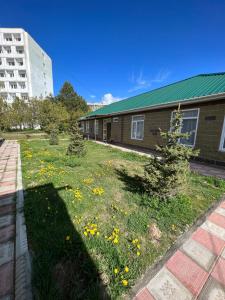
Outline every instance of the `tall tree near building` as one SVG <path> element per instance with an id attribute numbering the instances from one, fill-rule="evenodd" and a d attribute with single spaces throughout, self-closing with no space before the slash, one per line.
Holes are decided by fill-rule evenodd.
<path id="1" fill-rule="evenodd" d="M 56 98 L 56 100 L 63 104 L 67 110 L 70 115 L 70 119 L 74 119 L 75 120 L 84 113 L 88 111 L 88 107 L 86 102 L 83 98 L 83 97 L 79 95 L 75 92 L 73 87 L 71 83 L 67 81 L 63 84 L 63 85 L 59 93 L 59 94 Z"/>
<path id="2" fill-rule="evenodd" d="M 161 137 L 165 140 L 165 144 L 161 146 L 157 146 L 158 156 L 150 157 L 148 163 L 145 167 L 145 178 L 144 183 L 146 191 L 152 196 L 155 196 L 165 200 L 175 195 L 184 188 L 187 178 L 189 171 L 189 159 L 194 156 L 198 156 L 198 151 L 194 150 L 190 147 L 183 145 L 178 141 L 183 138 L 188 138 L 188 134 L 181 133 L 182 121 L 182 115 L 179 107 L 178 110 L 174 113 L 171 126 L 171 131 L 165 132 L 161 132 Z"/>
<path id="3" fill-rule="evenodd" d="M 84 156 L 86 153 L 86 149 L 85 147 L 83 138 L 80 132 L 80 131 L 77 120 L 76 122 L 75 120 L 71 125 L 70 130 L 69 130 L 71 138 L 70 139 L 70 143 L 67 150 L 67 155 L 69 155 Z"/>

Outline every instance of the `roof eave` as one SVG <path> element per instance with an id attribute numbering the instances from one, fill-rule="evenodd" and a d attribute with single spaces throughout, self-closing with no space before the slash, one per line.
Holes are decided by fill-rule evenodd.
<path id="1" fill-rule="evenodd" d="M 225 95 L 225 92 L 221 93 L 202 97 L 196 97 L 185 100 L 177 100 L 174 102 L 167 103 L 159 105 L 154 105 L 150 106 L 140 107 L 136 109 L 125 110 L 118 112 L 108 114 L 94 115 L 93 115 L 89 117 L 84 117 L 81 119 L 89 119 L 106 117 L 118 115 L 131 113 L 134 112 L 148 111 L 151 110 L 163 108 L 167 108 L 175 106 L 180 103 L 180 104 L 185 105 L 198 103 L 207 102 L 213 100 L 219 100 L 224 99 Z"/>

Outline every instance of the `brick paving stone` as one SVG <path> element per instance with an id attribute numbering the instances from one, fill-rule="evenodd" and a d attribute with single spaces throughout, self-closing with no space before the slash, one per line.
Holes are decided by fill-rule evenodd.
<path id="1" fill-rule="evenodd" d="M 221 255 L 225 260 L 225 247 Z"/>
<path id="2" fill-rule="evenodd" d="M 163 267 L 148 284 L 147 287 L 153 297 L 158 300 L 166 300 L 164 299 L 173 300 L 190 300 L 194 297 L 193 296 L 189 290 L 168 270 L 164 267 Z"/>
<path id="3" fill-rule="evenodd" d="M 3 182 L 1 181 L 0 185 L 0 189 L 1 187 L 5 187 L 6 185 L 6 187 L 11 186 L 15 186 L 15 181 L 11 181 Z"/>
<path id="4" fill-rule="evenodd" d="M 207 248 L 215 254 L 218 255 L 220 254 L 222 250 L 225 245 L 225 241 L 224 241 L 213 234 L 201 228 L 199 228 L 192 234 L 191 238 L 205 246 Z"/>
<path id="5" fill-rule="evenodd" d="M 214 211 L 217 213 L 225 217 L 225 209 L 220 207 L 219 207 Z"/>
<path id="6" fill-rule="evenodd" d="M 225 298 L 225 287 L 222 285 L 220 283 L 210 276 L 206 284 L 200 294 L 198 298 L 198 300 L 224 300 Z"/>
<path id="7" fill-rule="evenodd" d="M 225 209 L 225 201 L 221 203 L 220 207 Z"/>
<path id="8" fill-rule="evenodd" d="M 206 248 L 204 246 L 192 239 L 190 239 L 184 243 L 180 249 L 192 259 L 199 265 L 207 271 L 209 271 L 212 265 L 215 261 L 216 257 L 213 253 Z"/>
<path id="9" fill-rule="evenodd" d="M 0 228 L 7 226 L 8 226 L 14 223 L 15 219 L 13 215 L 7 215 L 5 216 L 1 216 L 0 219 Z"/>
<path id="10" fill-rule="evenodd" d="M 15 226 L 14 224 L 9 226 L 8 226 L 0 229 L 0 243 L 6 242 L 13 238 L 15 233 Z"/>
<path id="11" fill-rule="evenodd" d="M 10 195 L 15 195 L 16 189 L 10 189 L 12 190 L 1 192 L 0 193 L 0 201 L 2 197 L 3 198 L 4 198 Z"/>
<path id="12" fill-rule="evenodd" d="M 12 190 L 15 190 L 15 183 L 13 183 L 13 185 L 0 186 L 0 191 L 1 193 L 5 192 L 6 193 Z"/>
<path id="13" fill-rule="evenodd" d="M 136 295 L 135 300 L 155 300 L 152 296 L 147 288 L 144 288 Z"/>
<path id="14" fill-rule="evenodd" d="M 209 220 L 214 223 L 217 224 L 217 225 L 222 227 L 225 228 L 225 217 L 221 215 L 216 213 L 212 213 L 208 218 L 208 220 Z"/>
<path id="15" fill-rule="evenodd" d="M 215 224 L 210 221 L 206 220 L 208 221 L 206 221 L 201 225 L 201 229 L 202 228 L 207 231 L 210 232 L 215 235 L 221 239 L 225 241 L 225 229 Z"/>
<path id="16" fill-rule="evenodd" d="M 225 286 L 225 259 L 223 258 L 219 258 L 211 274 L 211 276 Z"/>
<path id="17" fill-rule="evenodd" d="M 9 262 L 9 261 L 13 260 L 14 256 L 14 243 L 12 242 L 7 242 L 9 243 L 0 244 L 0 266 L 4 264 Z"/>
<path id="18" fill-rule="evenodd" d="M 12 262 L 8 262 L 10 263 L 5 264 L 0 267 L 0 297 L 6 296 L 6 295 L 14 293 L 13 292 L 13 270 L 14 266 Z"/>
<path id="19" fill-rule="evenodd" d="M 208 275 L 208 273 L 199 266 L 190 258 L 184 254 L 179 250 L 167 261 L 166 266 L 171 273 L 177 278 L 195 295 L 197 295 L 203 286 L 207 279 Z"/>
<path id="20" fill-rule="evenodd" d="M 8 204 L 10 205 L 6 205 L 2 207 L 0 207 L 0 216 L 8 214 L 12 214 L 15 210 L 15 204 Z"/>

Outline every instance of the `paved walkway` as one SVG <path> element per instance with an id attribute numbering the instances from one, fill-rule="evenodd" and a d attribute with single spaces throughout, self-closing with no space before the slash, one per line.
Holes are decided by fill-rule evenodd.
<path id="1" fill-rule="evenodd" d="M 225 179 L 225 168 L 219 167 L 209 164 L 197 162 L 191 162 L 191 169 L 196 172 L 206 176 L 212 176 L 217 177 L 223 179 Z M 133 148 L 131 148 L 127 146 L 123 146 L 105 143 L 100 141 L 93 141 L 99 144 L 117 149 L 118 149 L 124 152 L 128 152 L 137 154 L 142 156 L 146 156 L 149 157 L 155 154 L 154 152 L 146 150 L 137 150 Z"/>
<path id="2" fill-rule="evenodd" d="M 17 171 L 17 167 L 18 145 L 15 141 L 4 142 L 0 149 L 0 299 L 5 299 L 9 300 L 14 298 L 14 276 L 15 264 L 14 260 L 15 244 L 16 231 L 15 224 L 15 201 L 16 191 Z"/>
<path id="3" fill-rule="evenodd" d="M 209 216 L 206 220 L 192 235 L 172 256 L 164 265 L 161 269 L 137 294 L 134 299 L 137 300 L 188 300 L 192 299 L 207 300 L 225 300 L 225 199 Z"/>

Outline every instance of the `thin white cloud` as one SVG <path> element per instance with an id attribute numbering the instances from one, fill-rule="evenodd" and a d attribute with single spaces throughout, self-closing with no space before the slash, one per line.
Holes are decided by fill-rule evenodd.
<path id="1" fill-rule="evenodd" d="M 114 102 L 116 102 L 123 99 L 119 97 L 115 97 L 110 93 L 106 93 L 106 95 L 105 93 L 101 99 L 101 104 L 107 105 L 112 103 Z"/>
<path id="2" fill-rule="evenodd" d="M 171 72 L 167 70 L 160 70 L 154 78 L 150 79 L 145 78 L 141 69 L 138 76 L 137 76 L 132 72 L 130 79 L 130 80 L 133 84 L 133 87 L 128 90 L 128 92 L 132 92 L 149 88 L 154 83 L 160 83 L 166 80 L 170 74 Z"/>
<path id="3" fill-rule="evenodd" d="M 90 97 L 91 98 L 93 99 L 96 98 L 96 95 L 91 94 Z"/>

